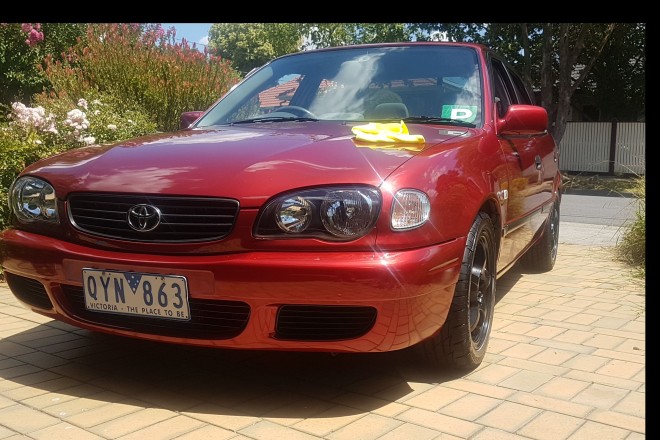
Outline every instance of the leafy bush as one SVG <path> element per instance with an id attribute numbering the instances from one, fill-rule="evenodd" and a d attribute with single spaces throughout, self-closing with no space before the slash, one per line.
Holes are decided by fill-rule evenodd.
<path id="1" fill-rule="evenodd" d="M 632 193 L 638 200 L 638 207 L 634 221 L 627 227 L 616 249 L 618 257 L 623 261 L 635 267 L 636 275 L 641 278 L 645 278 L 645 252 L 646 248 L 645 225 L 645 176 L 641 176 L 635 180 L 636 184 L 632 189 Z"/>
<path id="2" fill-rule="evenodd" d="M 89 26 L 86 41 L 73 46 L 61 62 L 49 56 L 46 60 L 44 73 L 59 97 L 80 97 L 92 90 L 115 96 L 118 100 L 135 108 L 143 108 L 149 119 L 155 121 L 158 130 L 167 131 L 178 129 L 179 115 L 184 111 L 205 110 L 239 80 L 239 74 L 231 68 L 230 63 L 217 56 L 201 52 L 187 42 L 175 43 L 175 29 L 166 31 L 158 25 L 116 24 L 93 24 Z"/>
<path id="3" fill-rule="evenodd" d="M 46 93 L 35 96 L 35 102 L 48 109 L 53 115 L 58 132 L 58 138 L 54 143 L 63 144 L 68 149 L 92 143 L 107 143 L 126 139 L 156 132 L 156 123 L 150 120 L 144 110 L 133 104 L 123 102 L 114 95 L 89 90 L 75 99 L 69 99 L 65 93 L 62 99 Z"/>

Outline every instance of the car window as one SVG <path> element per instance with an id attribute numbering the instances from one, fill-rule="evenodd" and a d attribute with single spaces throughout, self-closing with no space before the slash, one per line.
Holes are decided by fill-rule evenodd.
<path id="1" fill-rule="evenodd" d="M 508 80 L 504 66 L 499 60 L 491 59 L 491 63 L 493 68 L 494 96 L 496 103 L 498 117 L 503 118 L 507 111 L 509 106 L 513 103 L 515 103 L 512 99 L 513 93 L 513 89 Z"/>
<path id="2" fill-rule="evenodd" d="M 281 119 L 287 115 L 325 120 L 375 121 L 420 116 L 435 118 L 450 118 L 477 125 L 481 124 L 482 82 L 476 51 L 472 48 L 447 46 L 402 47 L 368 48 L 331 50 L 303 56 L 295 54 L 276 59 L 250 76 L 222 99 L 203 117 L 196 123 L 198 127 L 256 119 L 273 114 Z"/>
<path id="3" fill-rule="evenodd" d="M 533 103 L 521 77 L 513 70 L 505 66 L 508 73 L 512 80 L 512 83 L 518 97 L 518 103 L 531 105 Z"/>
<path id="4" fill-rule="evenodd" d="M 499 98 L 501 104 L 498 104 L 498 115 L 502 118 L 509 104 L 523 104 L 532 105 L 532 100 L 522 79 L 517 72 L 516 72 L 500 60 L 492 57 L 491 61 L 494 76 L 496 97 Z"/>
<path id="5" fill-rule="evenodd" d="M 259 102 L 261 110 L 266 110 L 282 106 L 286 106 L 289 105 L 299 86 L 303 78 L 303 75 L 297 74 L 291 74 L 281 78 L 278 78 L 275 85 L 259 93 Z"/>
<path id="6" fill-rule="evenodd" d="M 236 109 L 232 116 L 233 119 L 237 120 L 258 117 L 269 113 L 282 106 L 288 106 L 296 92 L 303 78 L 303 75 L 293 73 L 277 78 L 273 78 L 268 82 L 263 84 L 263 90 L 252 95 L 241 104 Z"/>

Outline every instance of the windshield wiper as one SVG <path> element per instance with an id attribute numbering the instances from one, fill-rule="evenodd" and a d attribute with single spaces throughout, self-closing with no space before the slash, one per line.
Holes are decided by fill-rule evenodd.
<path id="1" fill-rule="evenodd" d="M 285 122 L 292 121 L 297 122 L 318 121 L 318 119 L 307 117 L 293 117 L 271 116 L 262 116 L 243 120 L 233 121 L 229 123 L 229 125 L 240 124 L 256 123 L 265 122 Z"/>
<path id="2" fill-rule="evenodd" d="M 429 124 L 440 123 L 452 125 L 464 126 L 467 127 L 474 128 L 477 126 L 475 124 L 465 121 L 457 119 L 445 118 L 441 117 L 421 116 L 411 116 L 403 119 L 404 122 L 419 123 L 423 124 L 425 123 Z"/>

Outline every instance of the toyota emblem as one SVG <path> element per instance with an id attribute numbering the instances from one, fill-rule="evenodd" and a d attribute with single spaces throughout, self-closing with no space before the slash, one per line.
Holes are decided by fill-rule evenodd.
<path id="1" fill-rule="evenodd" d="M 159 209 L 151 205 L 143 204 L 138 204 L 129 209 L 127 217 L 128 223 L 131 228 L 139 232 L 146 232 L 154 230 L 160 223 L 161 219 L 161 213 Z"/>

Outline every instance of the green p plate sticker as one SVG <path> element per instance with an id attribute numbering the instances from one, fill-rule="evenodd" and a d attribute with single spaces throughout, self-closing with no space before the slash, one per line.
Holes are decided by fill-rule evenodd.
<path id="1" fill-rule="evenodd" d="M 454 119 L 460 120 L 468 122 L 473 122 L 476 120 L 478 107 L 473 105 L 443 105 L 442 110 L 441 117 L 445 118 Z"/>

